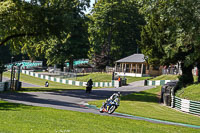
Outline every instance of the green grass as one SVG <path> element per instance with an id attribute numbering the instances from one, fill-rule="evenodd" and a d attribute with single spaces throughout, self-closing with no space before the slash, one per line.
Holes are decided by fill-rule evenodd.
<path id="1" fill-rule="evenodd" d="M 129 95 L 125 96 L 124 95 L 121 99 L 121 102 L 119 108 L 115 111 L 122 113 L 130 114 L 132 115 L 145 117 L 158 119 L 163 120 L 171 121 L 176 122 L 185 123 L 189 124 L 200 125 L 200 119 L 199 117 L 188 114 L 183 113 L 167 107 L 162 105 L 158 103 L 159 100 L 157 95 L 160 91 L 160 86 L 157 87 L 152 89 L 137 93 L 133 93 Z M 99 100 L 97 101 L 91 101 L 90 104 L 97 105 L 99 108 L 102 104 L 103 100 Z"/>
<path id="2" fill-rule="evenodd" d="M 127 82 L 127 83 L 131 83 L 137 81 L 148 79 L 151 77 L 132 77 L 126 76 Z"/>
<path id="3" fill-rule="evenodd" d="M 192 85 L 191 85 L 185 88 L 181 88 L 183 89 L 177 91 L 176 96 L 181 98 L 195 101 L 200 101 L 200 84 L 194 84 Z"/>
<path id="4" fill-rule="evenodd" d="M 51 81 L 47 81 L 49 82 L 49 87 L 39 87 L 35 88 L 37 87 L 29 88 L 24 88 L 24 90 L 29 91 L 52 91 L 59 90 L 74 89 L 85 89 L 85 87 L 81 86 L 76 86 L 64 84 L 56 82 Z M 36 85 L 44 86 L 44 85 L 47 80 L 38 78 L 31 76 L 23 74 L 21 74 L 20 79 L 20 81 L 33 84 Z M 5 72 L 4 71 L 3 76 L 10 78 L 10 72 Z"/>
<path id="5" fill-rule="evenodd" d="M 87 82 L 90 78 L 94 81 L 92 82 L 111 82 L 112 78 L 112 74 L 106 73 L 88 73 L 84 75 L 78 75 L 76 79 L 78 81 L 82 81 Z M 134 77 L 126 76 L 127 82 L 128 83 L 134 82 L 137 81 L 144 80 L 149 78 L 151 77 Z M 123 78 L 125 77 L 120 77 Z"/>
<path id="6" fill-rule="evenodd" d="M 161 76 L 157 76 L 156 78 L 150 79 L 154 81 L 155 80 L 178 80 L 178 75 L 159 75 Z"/>
<path id="7" fill-rule="evenodd" d="M 192 132 L 194 133 L 200 131 L 197 129 L 195 129 L 178 126 L 167 125 L 154 123 L 151 123 L 144 121 L 127 119 L 108 116 L 104 116 L 88 113 L 84 113 L 71 111 L 40 107 L 36 107 L 17 104 L 0 101 L 0 132 L 5 133 L 65 133 L 69 132 L 76 133 L 100 133 L 104 132 L 113 133 L 131 133 L 135 132 L 146 133 L 188 133 Z"/>
<path id="8" fill-rule="evenodd" d="M 87 73 L 84 75 L 78 75 L 76 79 L 77 81 L 81 81 L 86 82 L 91 78 L 93 81 L 94 82 L 111 82 L 112 78 L 112 74 L 104 73 Z"/>

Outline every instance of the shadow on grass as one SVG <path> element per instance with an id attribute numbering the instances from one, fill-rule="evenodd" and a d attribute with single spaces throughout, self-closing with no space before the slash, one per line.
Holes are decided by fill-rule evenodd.
<path id="1" fill-rule="evenodd" d="M 77 75 L 77 77 L 82 77 L 90 75 L 88 74 L 79 74 L 81 75 Z"/>
<path id="2" fill-rule="evenodd" d="M 0 112 L 1 110 L 12 111 L 17 111 L 23 109 L 29 109 L 34 107 L 30 106 L 29 106 L 21 104 L 13 103 L 9 103 L 4 101 L 0 101 Z"/>
<path id="3" fill-rule="evenodd" d="M 42 88 L 34 87 L 30 88 L 32 87 L 28 88 L 21 88 L 23 89 L 18 92 L 22 92 L 20 91 L 24 92 L 28 91 L 26 92 L 42 92 L 51 91 L 49 92 L 54 91 L 63 91 L 76 90 L 84 90 L 82 89 L 69 89 L 71 88 L 67 89 L 57 88 L 53 88 L 47 87 L 49 88 L 46 87 Z"/>
<path id="4" fill-rule="evenodd" d="M 88 108 L 83 107 L 75 102 L 69 102 L 69 99 L 65 98 L 58 97 L 56 98 L 52 98 L 52 93 L 56 93 L 55 92 L 47 92 L 49 94 L 45 95 L 45 94 L 47 93 L 41 93 L 44 94 L 43 96 L 38 95 L 38 93 L 20 93 L 9 92 L 5 93 L 0 93 L 0 98 L 6 101 L 0 101 L 0 110 L 11 110 L 15 111 L 19 110 L 23 108 L 23 109 L 28 108 L 34 108 L 34 106 L 49 107 L 51 107 L 59 109 L 69 109 L 73 108 L 77 110 L 78 109 L 82 109 L 87 110 Z M 19 104 L 9 103 L 10 100 L 12 102 L 21 103 Z M 65 91 L 65 93 L 70 93 L 67 91 Z M 7 101 L 9 101 L 8 102 L 4 102 Z M 74 91 L 77 92 L 79 91 Z M 27 105 L 22 105 L 25 104 Z M 27 106 L 30 105 L 32 106 Z"/>
<path id="5" fill-rule="evenodd" d="M 132 101 L 138 101 L 149 102 L 153 102 L 157 103 L 159 100 L 158 96 L 155 94 L 144 92 L 137 92 L 121 97 L 121 100 Z"/>

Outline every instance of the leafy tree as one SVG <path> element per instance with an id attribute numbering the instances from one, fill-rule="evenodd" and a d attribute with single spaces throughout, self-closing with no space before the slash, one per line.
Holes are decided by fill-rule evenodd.
<path id="1" fill-rule="evenodd" d="M 1 46 L 0 49 L 0 62 L 3 64 L 10 63 L 11 57 L 11 53 L 8 46 Z"/>
<path id="2" fill-rule="evenodd" d="M 90 18 L 89 27 L 88 31 L 90 36 L 89 40 L 91 44 L 91 49 L 89 54 L 91 59 L 92 58 L 96 59 L 100 56 L 102 56 L 102 52 L 107 53 L 103 59 L 107 59 L 108 61 L 106 62 L 102 60 L 104 63 L 104 69 L 106 65 L 111 65 L 113 61 L 114 61 L 120 58 L 127 56 L 136 52 L 137 50 L 137 40 L 140 40 L 140 30 L 139 25 L 145 24 L 144 23 L 143 17 L 138 13 L 138 8 L 134 1 L 130 0 L 123 1 L 115 0 L 99 0 L 95 5 L 90 16 L 88 17 Z M 100 64 L 97 61 L 96 64 Z"/>
<path id="3" fill-rule="evenodd" d="M 15 52 L 28 54 L 31 59 L 35 59 L 39 56 L 49 58 L 48 63 L 54 62 L 50 53 L 54 53 L 54 50 L 58 49 L 57 51 L 62 49 L 60 46 L 64 40 L 65 45 L 77 45 L 77 43 L 70 44 L 65 42 L 65 41 L 73 38 L 76 39 L 74 30 L 77 32 L 82 28 L 76 29 L 81 22 L 84 15 L 83 11 L 89 4 L 90 0 L 72 0 L 74 1 L 68 0 L 32 0 L 28 1 L 20 0 L 5 0 L 0 2 L 0 46 L 5 44 L 9 44 L 15 51 Z M 65 57 L 54 56 L 60 61 Z M 68 52 L 72 52 L 71 48 Z"/>
<path id="4" fill-rule="evenodd" d="M 200 28 L 199 30 L 200 18 L 200 2 L 193 0 L 159 0 L 155 1 L 151 0 L 145 1 L 139 1 L 142 6 L 141 11 L 145 16 L 147 23 L 142 29 L 141 38 L 141 42 L 140 46 L 143 53 L 147 55 L 151 64 L 156 64 L 165 65 L 174 64 L 178 62 L 181 62 L 182 71 L 182 75 L 180 80 L 184 86 L 188 84 L 193 83 L 192 69 L 195 63 L 200 59 L 200 55 L 198 51 L 200 45 L 199 40 L 200 42 L 199 36 Z"/>

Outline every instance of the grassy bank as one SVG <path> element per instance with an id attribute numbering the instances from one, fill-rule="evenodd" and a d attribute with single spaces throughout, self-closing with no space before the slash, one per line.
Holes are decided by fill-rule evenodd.
<path id="1" fill-rule="evenodd" d="M 183 89 L 177 91 L 176 96 L 184 99 L 192 100 L 196 101 L 200 101 L 200 84 L 195 83 L 195 84 L 190 85 L 185 88 L 181 88 Z M 178 75 L 162 75 L 160 76 L 159 76 L 155 78 L 151 79 L 152 80 L 178 80 Z M 194 78 L 194 82 L 196 82 L 198 77 L 196 76 L 192 77 Z"/>
<path id="2" fill-rule="evenodd" d="M 200 103 L 200 84 L 195 84 L 191 85 L 185 88 L 181 88 L 183 89 L 177 91 L 176 96 L 181 98 L 195 101 L 199 101 Z"/>
<path id="3" fill-rule="evenodd" d="M 150 80 L 156 81 L 154 80 L 178 80 L 178 75 L 162 75 L 158 76 Z"/>
<path id="4" fill-rule="evenodd" d="M 80 86 L 76 86 L 64 84 L 56 82 L 51 81 L 47 81 L 49 82 L 49 87 L 47 88 L 48 87 L 44 87 L 44 85 L 46 81 L 45 79 L 38 78 L 31 76 L 23 74 L 21 74 L 20 79 L 20 81 L 32 84 L 42 86 L 37 88 L 36 87 L 34 88 L 24 88 L 25 90 L 32 91 L 48 91 L 59 90 L 74 89 L 85 89 L 85 87 Z M 4 75 L 2 76 L 10 78 L 10 72 L 6 72 L 2 74 Z"/>
<path id="5" fill-rule="evenodd" d="M 114 133 L 118 132 L 129 133 L 137 132 L 148 133 L 180 133 L 197 132 L 200 130 L 195 129 L 177 126 L 168 125 L 153 123 L 151 123 L 144 121 L 127 119 L 108 116 L 104 116 L 93 114 L 76 112 L 72 111 L 60 110 L 49 108 L 27 106 L 19 104 L 9 103 L 0 100 L 0 121 L 1 125 L 0 128 L 0 132 L 7 133 L 47 133 L 65 133 L 69 132 L 76 133 L 100 133 L 105 132 Z"/>
<path id="6" fill-rule="evenodd" d="M 112 78 L 112 74 L 108 73 L 88 73 L 84 75 L 78 75 L 76 79 L 78 81 L 82 81 L 86 82 L 87 81 L 91 78 L 94 82 L 111 82 Z M 129 83 L 137 81 L 144 80 L 149 78 L 151 77 L 134 77 L 126 76 L 125 78 L 127 79 L 127 83 Z M 124 78 L 122 75 L 121 78 Z"/>
<path id="7" fill-rule="evenodd" d="M 92 82 L 111 82 L 112 78 L 112 74 L 106 73 L 87 73 L 83 75 L 82 74 L 80 75 L 78 74 L 76 79 L 74 78 L 65 78 L 69 80 L 74 80 L 78 81 L 87 82 L 90 78 L 94 81 Z M 35 81 L 37 81 L 37 85 L 42 85 L 42 86 L 44 85 L 44 81 L 47 81 L 44 79 L 39 79 L 39 78 L 37 79 L 31 76 L 23 74 L 21 74 L 21 81 L 28 81 L 28 83 L 34 83 L 35 85 Z M 127 83 L 136 82 L 134 81 L 144 80 L 149 78 L 151 77 L 132 77 L 126 76 L 127 82 Z M 3 75 L 10 78 L 10 72 L 5 72 Z M 61 83 L 56 83 L 58 84 L 52 84 L 54 88 L 55 87 L 59 87 L 57 86 Z M 27 79 L 31 78 L 30 79 L 30 80 Z M 120 77 L 123 78 L 125 77 Z M 39 81 L 40 80 L 42 81 Z"/>
<path id="8" fill-rule="evenodd" d="M 137 93 L 133 93 L 129 95 L 121 97 L 121 102 L 119 108 L 115 111 L 122 113 L 130 114 L 132 115 L 145 117 L 158 119 L 163 120 L 171 121 L 176 122 L 185 123 L 189 124 L 200 125 L 200 118 L 196 116 L 191 115 L 176 111 L 176 110 L 169 108 L 158 103 L 159 100 L 157 95 L 160 91 L 160 86 L 157 87 L 152 89 Z M 99 106 L 97 107 L 100 107 L 101 106 L 103 101 L 101 100 L 97 101 L 93 101 L 89 103 L 92 104 Z"/>

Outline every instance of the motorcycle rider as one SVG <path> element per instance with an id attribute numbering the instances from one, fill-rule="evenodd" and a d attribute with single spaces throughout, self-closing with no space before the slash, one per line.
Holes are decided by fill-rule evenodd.
<path id="1" fill-rule="evenodd" d="M 89 79 L 89 80 L 86 85 L 87 85 L 86 88 L 86 93 L 91 93 L 92 88 L 93 84 L 93 83 L 92 79 Z"/>
<path id="2" fill-rule="evenodd" d="M 116 106 L 117 104 L 119 107 L 120 101 L 119 97 L 120 99 L 120 92 L 112 94 L 112 96 L 110 96 L 110 98 L 106 100 L 106 103 L 105 104 L 109 103 L 107 102 L 111 100 L 116 102 Z"/>

